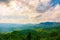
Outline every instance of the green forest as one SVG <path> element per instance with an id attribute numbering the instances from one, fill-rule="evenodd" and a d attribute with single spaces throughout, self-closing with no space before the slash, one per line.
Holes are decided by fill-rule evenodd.
<path id="1" fill-rule="evenodd" d="M 31 30 L 27 30 L 15 31 L 7 33 L 0 33 L 0 40 L 60 40 L 60 30 L 58 29 L 46 29 L 48 30 L 44 29 L 35 29 Z"/>

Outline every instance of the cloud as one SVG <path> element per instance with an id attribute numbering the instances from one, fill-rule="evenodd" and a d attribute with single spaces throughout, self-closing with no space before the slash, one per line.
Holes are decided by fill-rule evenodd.
<path id="1" fill-rule="evenodd" d="M 60 20 L 59 16 L 60 18 L 60 5 L 57 4 L 55 7 L 51 7 L 49 3 L 50 3 L 50 0 L 40 0 L 40 3 L 39 0 L 32 0 L 34 1 L 31 0 L 26 2 L 22 0 L 10 0 L 7 6 L 7 4 L 0 4 L 0 23 L 18 23 L 22 24 L 31 23 L 35 23 L 33 24 L 37 23 L 49 21 L 58 22 L 60 22 L 59 20 Z M 37 8 L 38 6 L 38 10 Z M 39 5 L 40 5 L 40 6 L 39 7 Z M 42 7 L 42 8 L 41 9 L 41 7 Z M 38 13 L 38 11 L 39 11 L 39 12 Z"/>
<path id="2" fill-rule="evenodd" d="M 11 0 L 0 0 L 0 2 L 5 3 L 7 3 Z"/>
<path id="3" fill-rule="evenodd" d="M 44 13 L 46 11 L 50 8 L 49 4 L 45 5 L 44 3 L 39 3 L 39 4 L 36 9 L 36 11 L 41 12 L 39 13 Z"/>
<path id="4" fill-rule="evenodd" d="M 43 22 L 60 22 L 60 5 L 57 4 L 54 9 L 53 7 L 48 10 L 44 13 L 43 12 L 41 16 L 40 14 L 38 17 L 35 17 L 36 21 Z"/>

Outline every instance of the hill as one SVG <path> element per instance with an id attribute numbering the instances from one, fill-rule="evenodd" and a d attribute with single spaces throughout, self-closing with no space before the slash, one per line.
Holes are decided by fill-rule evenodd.
<path id="1" fill-rule="evenodd" d="M 60 22 L 41 22 L 43 23 L 33 24 L 14 24 L 10 23 L 12 24 L 8 23 L 1 23 L 0 26 L 0 32 L 8 32 L 16 30 L 20 30 L 33 29 L 41 29 L 39 28 L 48 29 L 52 29 L 53 28 L 60 29 Z"/>

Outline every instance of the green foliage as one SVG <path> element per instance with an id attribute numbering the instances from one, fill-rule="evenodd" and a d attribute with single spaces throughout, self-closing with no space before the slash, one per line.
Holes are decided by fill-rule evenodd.
<path id="1" fill-rule="evenodd" d="M 0 40 L 60 40 L 60 30 L 58 29 L 57 29 L 45 30 L 47 29 L 43 30 L 45 29 L 36 29 L 34 30 L 26 30 L 18 31 L 14 31 L 10 33 L 5 34 L 1 33 L 0 34 Z"/>

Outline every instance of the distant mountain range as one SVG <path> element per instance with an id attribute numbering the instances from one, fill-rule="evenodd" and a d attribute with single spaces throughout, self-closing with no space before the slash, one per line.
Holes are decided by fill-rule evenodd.
<path id="1" fill-rule="evenodd" d="M 18 24 L 6 23 L 0 23 L 0 32 L 8 32 L 16 30 L 23 30 L 28 29 L 41 28 L 51 28 L 55 27 L 56 28 L 60 28 L 60 22 L 41 22 L 43 23 L 35 24 Z"/>

